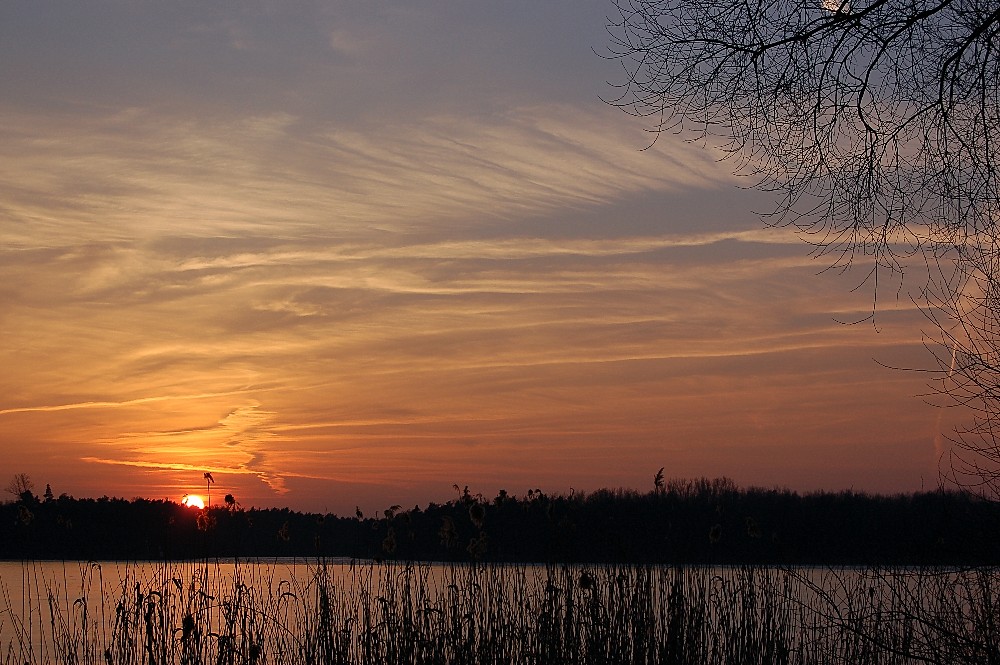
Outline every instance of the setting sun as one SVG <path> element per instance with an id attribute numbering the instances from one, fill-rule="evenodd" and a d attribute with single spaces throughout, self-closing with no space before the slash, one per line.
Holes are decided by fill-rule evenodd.
<path id="1" fill-rule="evenodd" d="M 841 324 L 875 315 L 874 267 L 902 277 L 866 250 L 830 271 L 810 243 L 827 241 L 759 216 L 787 200 L 780 189 L 755 191 L 735 151 L 658 129 L 659 116 L 632 118 L 618 106 L 655 104 L 666 97 L 628 98 L 635 85 L 607 47 L 630 51 L 631 0 L 580 0 L 570 22 L 549 3 L 504 4 L 390 1 L 371 10 L 338 12 L 321 3 L 240 3 L 239 8 L 210 17 L 195 3 L 145 3 L 124 13 L 108 2 L 0 2 L 0 91 L 0 453 L 4 474 L 26 473 L 54 496 L 168 497 L 175 506 L 192 489 L 213 514 L 241 505 L 349 515 L 444 501 L 457 481 L 486 496 L 541 487 L 547 493 L 647 487 L 655 470 L 667 464 L 664 479 L 726 476 L 750 486 L 898 493 L 933 485 L 966 411 L 929 405 L 926 372 L 895 372 L 887 367 L 939 369 L 921 333 L 938 338 L 919 303 L 899 297 L 875 326 Z M 835 30 L 874 18 L 862 0 L 810 0 L 802 16 Z M 468 35 L 472 25 L 486 32 L 466 59 L 448 58 L 441 35 Z M 701 11 L 715 3 L 637 1 L 635 7 Z M 849 192 L 828 210 L 849 213 L 878 202 Z M 780 73 L 775 113 L 800 101 Z M 947 74 L 972 68 L 987 30 Z M 897 288 L 917 296 L 929 288 L 914 270 Z M 936 82 L 946 75 L 925 55 L 912 65 Z M 760 130 L 781 143 L 822 139 L 807 132 L 772 137 L 767 123 Z M 974 13 L 998 2 L 939 4 Z M 749 18 L 744 8 L 703 29 Z M 937 350 L 948 365 L 954 343 Z M 198 76 L 177 76 L 198 61 Z M 509 44 L 530 49 L 511 59 Z M 463 94 L 441 94 L 431 81 Z M 933 187 L 911 201 L 942 194 Z"/>
<path id="2" fill-rule="evenodd" d="M 182 504 L 193 508 L 204 509 L 205 505 L 204 500 L 198 495 L 189 494 L 184 496 L 182 500 Z"/>

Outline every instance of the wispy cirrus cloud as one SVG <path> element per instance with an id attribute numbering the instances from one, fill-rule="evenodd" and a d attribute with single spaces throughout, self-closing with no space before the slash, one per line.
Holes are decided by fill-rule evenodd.
<path id="1" fill-rule="evenodd" d="M 290 475 L 297 477 L 323 478 L 294 468 L 282 469 L 280 454 L 277 458 L 279 465 L 275 466 L 273 452 L 281 447 L 280 434 L 272 430 L 278 414 L 260 408 L 260 402 L 251 401 L 233 409 L 214 424 L 180 430 L 125 432 L 95 442 L 105 453 L 103 457 L 85 456 L 81 461 L 110 465 L 119 465 L 161 471 L 194 471 L 253 476 L 278 495 L 286 493 L 285 479 Z M 106 456 L 110 451 L 115 457 Z"/>
<path id="2" fill-rule="evenodd" d="M 145 397 L 121 401 L 87 401 L 74 403 L 12 408 L 0 410 L 0 416 L 19 413 L 46 412 L 64 411 L 82 409 L 106 409 L 121 408 L 154 403 L 190 400 L 200 400 L 208 398 L 234 396 L 248 393 L 252 390 L 234 390 L 222 392 L 187 395 L 169 395 Z M 267 389 L 255 388 L 251 391 L 257 393 Z"/>
<path id="3" fill-rule="evenodd" d="M 301 508 L 434 501 L 457 480 L 489 487 L 637 485 L 656 458 L 676 475 L 735 475 L 739 481 L 851 484 L 851 472 L 915 477 L 932 467 L 929 427 L 908 401 L 924 387 L 918 376 L 886 373 L 871 357 L 894 366 L 919 366 L 919 317 L 903 291 L 881 307 L 878 329 L 837 324 L 870 313 L 870 296 L 828 273 L 788 229 L 763 229 L 752 209 L 768 209 L 767 196 L 744 192 L 719 156 L 663 133 L 652 148 L 642 123 L 598 101 L 615 64 L 592 54 L 605 35 L 602 3 L 333 3 L 212 8 L 162 3 L 132 9 L 56 0 L 55 10 L 25 2 L 9 8 L 3 21 L 0 121 L 0 444 L 8 463 L 85 493 L 120 490 L 159 497 L 194 491 L 207 470 L 247 505 L 291 502 Z"/>
<path id="4" fill-rule="evenodd" d="M 0 230 L 6 244 L 20 247 L 53 246 L 99 240 L 126 240 L 171 235 L 213 236 L 269 233 L 291 238 L 320 230 L 335 238 L 371 239 L 379 234 L 448 228 L 447 220 L 477 224 L 477 220 L 606 202 L 630 191 L 716 186 L 730 180 L 726 170 L 701 151 L 678 143 L 677 150 L 653 155 L 639 152 L 637 139 L 624 129 L 609 129 L 608 111 L 598 113 L 567 108 L 530 108 L 480 117 L 430 117 L 377 129 L 326 129 L 286 115 L 219 121 L 161 117 L 141 108 L 107 114 L 25 116 L 9 108 L 0 109 L 4 121 L 0 146 L 0 185 L 7 222 Z"/>

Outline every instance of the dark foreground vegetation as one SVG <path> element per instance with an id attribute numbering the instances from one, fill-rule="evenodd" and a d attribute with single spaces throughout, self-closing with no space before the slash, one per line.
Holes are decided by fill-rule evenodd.
<path id="1" fill-rule="evenodd" d="M 83 563 L 72 589 L 45 582 L 44 572 L 25 563 L 26 603 L 0 602 L 0 665 L 47 663 L 87 665 L 322 663 L 341 665 L 746 665 L 895 664 L 979 665 L 997 662 L 996 570 L 873 569 L 784 569 L 755 567 L 583 566 L 551 565 L 358 563 L 333 565 L 319 561 L 281 576 L 275 564 L 150 564 L 145 567 Z"/>
<path id="2" fill-rule="evenodd" d="M 294 556 L 443 561 L 724 564 L 813 565 L 992 565 L 1000 562 L 1000 506 L 967 493 L 939 491 L 891 496 L 868 495 L 850 492 L 800 495 L 786 490 L 740 489 L 727 479 L 693 481 L 658 482 L 653 492 L 603 490 L 584 495 L 551 496 L 534 489 L 519 497 L 502 492 L 490 499 L 459 488 L 451 501 L 405 510 L 395 505 L 376 517 L 305 514 L 283 509 L 241 509 L 232 497 L 222 506 L 202 511 L 162 500 L 101 498 L 37 497 L 26 491 L 17 502 L 0 505 L 0 559 L 141 560 L 229 557 Z"/>

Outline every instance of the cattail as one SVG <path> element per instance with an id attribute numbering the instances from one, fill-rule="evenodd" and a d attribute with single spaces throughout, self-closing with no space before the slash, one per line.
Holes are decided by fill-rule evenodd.
<path id="1" fill-rule="evenodd" d="M 194 617 L 189 613 L 184 616 L 182 622 L 182 642 L 187 643 L 190 638 L 194 635 L 196 628 Z"/>

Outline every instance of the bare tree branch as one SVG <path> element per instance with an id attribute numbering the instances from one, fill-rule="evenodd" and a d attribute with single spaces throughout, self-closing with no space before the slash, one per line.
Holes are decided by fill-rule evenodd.
<path id="1" fill-rule="evenodd" d="M 722 150 L 757 188 L 777 194 L 778 204 L 765 218 L 769 224 L 793 227 L 832 268 L 860 268 L 873 294 L 873 314 L 878 310 L 879 282 L 887 276 L 916 278 L 921 285 L 911 297 L 924 312 L 931 329 L 927 344 L 936 363 L 933 391 L 974 414 L 972 425 L 955 433 L 953 456 L 947 462 L 951 480 L 1000 493 L 1000 453 L 995 436 L 1000 428 L 1000 186 L 997 167 L 1000 125 L 1000 1 L 992 0 L 798 0 L 613 0 L 617 14 L 609 18 L 610 56 L 622 63 L 624 80 L 608 103 L 649 121 L 651 133 L 673 132 Z"/>

